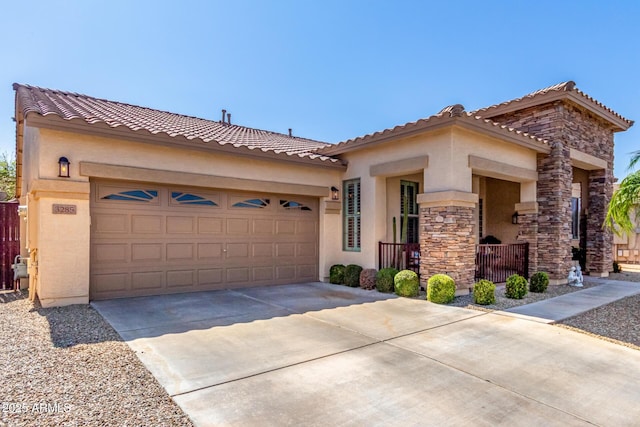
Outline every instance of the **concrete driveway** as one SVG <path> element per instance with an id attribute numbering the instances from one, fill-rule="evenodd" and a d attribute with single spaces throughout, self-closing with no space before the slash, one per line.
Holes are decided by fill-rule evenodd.
<path id="1" fill-rule="evenodd" d="M 102 301 L 91 303 L 113 326 L 196 425 L 279 425 L 478 425 L 495 426 L 568 425 L 637 426 L 640 422 L 640 352 L 561 328 L 500 313 L 490 313 L 445 306 L 329 284 L 303 284 Z"/>

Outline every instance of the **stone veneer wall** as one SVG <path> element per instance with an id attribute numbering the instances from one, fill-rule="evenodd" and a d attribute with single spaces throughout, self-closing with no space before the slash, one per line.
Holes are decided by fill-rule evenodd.
<path id="1" fill-rule="evenodd" d="M 613 264 L 613 237 L 611 232 L 602 227 L 612 192 L 613 178 L 607 171 L 601 170 L 590 171 L 589 178 L 589 203 L 586 228 L 587 229 L 586 250 L 586 254 L 587 262 L 586 269 L 589 273 L 600 274 L 611 271 Z"/>
<path id="2" fill-rule="evenodd" d="M 525 213 L 518 216 L 518 224 L 519 224 L 517 240 L 520 243 L 529 242 L 529 264 L 528 268 L 529 272 L 529 276 L 538 271 L 538 257 L 534 255 L 538 253 L 538 213 Z"/>
<path id="3" fill-rule="evenodd" d="M 551 279 L 556 281 L 565 279 L 571 266 L 571 197 L 572 169 L 569 157 L 569 149 L 560 143 L 554 143 L 551 153 L 547 155 L 538 155 L 538 173 L 537 194 L 539 210 L 538 217 L 538 230 L 537 261 L 539 270 L 548 272 Z"/>
<path id="4" fill-rule="evenodd" d="M 547 271 L 557 278 L 566 275 L 571 256 L 570 243 L 570 186 L 573 179 L 569 154 L 569 147 L 607 161 L 607 170 L 590 171 L 589 179 L 589 206 L 587 220 L 587 271 L 596 274 L 608 273 L 612 265 L 612 248 L 613 240 L 610 232 L 602 229 L 607 207 L 613 191 L 613 163 L 614 135 L 611 126 L 603 120 L 578 106 L 566 101 L 557 101 L 541 105 L 493 117 L 485 116 L 498 122 L 549 140 L 554 146 L 551 156 L 538 156 L 538 199 L 539 207 L 538 266 L 539 270 L 552 269 Z M 555 257 L 568 257 L 568 261 L 556 261 Z M 554 250 L 553 245 L 567 247 Z"/>
<path id="5" fill-rule="evenodd" d="M 421 256 L 420 269 L 421 285 L 426 288 L 427 280 L 434 274 L 447 274 L 455 280 L 457 289 L 465 291 L 473 286 L 475 273 L 475 236 L 474 231 L 475 223 L 474 208 L 459 206 L 448 206 L 444 207 L 420 207 L 420 242 Z"/>

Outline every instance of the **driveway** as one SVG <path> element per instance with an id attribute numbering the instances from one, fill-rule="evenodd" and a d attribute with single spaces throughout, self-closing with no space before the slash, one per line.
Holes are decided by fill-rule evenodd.
<path id="1" fill-rule="evenodd" d="M 640 419 L 640 352 L 561 328 L 502 313 L 487 313 L 322 283 L 303 284 L 101 301 L 91 303 L 111 324 L 196 425 L 368 425 L 509 425 L 565 425 L 637 426 Z"/>

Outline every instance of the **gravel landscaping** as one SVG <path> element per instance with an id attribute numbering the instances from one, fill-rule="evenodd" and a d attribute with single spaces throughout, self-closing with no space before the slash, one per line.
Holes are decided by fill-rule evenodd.
<path id="1" fill-rule="evenodd" d="M 0 360 L 0 425 L 17 426 L 98 426 L 113 425 L 192 426 L 190 420 L 174 402 L 108 323 L 91 306 L 83 305 L 45 309 L 29 301 L 25 293 L 0 293 L 0 338 L 2 353 Z"/>
<path id="2" fill-rule="evenodd" d="M 640 295 L 634 295 L 589 311 L 565 320 L 559 326 L 590 334 L 622 345 L 640 350 Z M 635 282 L 640 282 L 640 272 L 624 272 L 618 273 L 611 273 L 608 279 Z"/>
<path id="3" fill-rule="evenodd" d="M 91 306 L 83 305 L 44 309 L 28 300 L 26 293 L 0 292 L 0 341 L 3 352 L 0 362 L 0 425 L 19 426 L 62 426 L 80 425 L 93 426 L 118 425 L 191 426 L 190 420 L 171 399 L 127 345 L 103 318 Z M 557 326 L 573 329 L 640 350 L 640 295 L 636 295 L 590 311 L 566 320 Z M 472 295 L 458 297 L 449 305 L 482 310 L 500 310 L 557 296 L 595 286 L 600 283 L 586 279 L 584 288 L 577 288 L 565 285 L 550 286 L 545 294 L 528 293 L 521 301 L 504 297 L 504 287 L 499 287 L 496 293 L 496 304 L 481 306 L 473 303 Z M 640 273 L 620 273 L 611 275 L 610 279 L 640 282 Z M 419 298 L 425 299 L 424 290 Z"/>
<path id="4" fill-rule="evenodd" d="M 640 350 L 640 295 L 635 295 L 589 311 L 565 320 L 556 325 L 584 333 L 622 345 Z M 496 291 L 496 303 L 491 305 L 480 305 L 474 303 L 472 294 L 458 297 L 449 305 L 487 311 L 502 310 L 547 299 L 599 285 L 598 281 L 585 277 L 584 286 L 580 288 L 567 285 L 549 286 L 545 293 L 535 293 L 529 292 L 522 300 L 509 299 L 504 296 L 504 286 L 499 286 Z M 635 282 L 640 282 L 640 272 L 622 272 L 620 273 L 611 273 L 608 279 Z"/>

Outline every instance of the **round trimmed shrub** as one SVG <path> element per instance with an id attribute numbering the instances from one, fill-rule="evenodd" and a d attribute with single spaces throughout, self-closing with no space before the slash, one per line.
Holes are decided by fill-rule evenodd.
<path id="1" fill-rule="evenodd" d="M 374 269 L 364 269 L 360 274 L 360 287 L 364 289 L 370 290 L 375 288 L 377 271 Z"/>
<path id="2" fill-rule="evenodd" d="M 524 277 L 517 274 L 515 274 L 507 278 L 505 290 L 505 297 L 513 299 L 522 299 L 527 293 L 527 281 Z"/>
<path id="3" fill-rule="evenodd" d="M 344 284 L 345 266 L 341 264 L 336 264 L 338 265 L 333 265 L 330 267 L 329 282 L 332 284 Z"/>
<path id="4" fill-rule="evenodd" d="M 537 293 L 544 293 L 548 286 L 549 282 L 549 278 L 547 272 L 537 272 L 531 276 L 529 286 L 529 291 Z"/>
<path id="5" fill-rule="evenodd" d="M 413 297 L 418 296 L 419 292 L 419 279 L 417 273 L 409 270 L 402 270 L 395 276 L 394 281 L 394 285 L 395 293 L 400 296 L 407 297 Z"/>
<path id="6" fill-rule="evenodd" d="M 482 279 L 480 281 L 474 284 L 473 293 L 474 303 L 482 305 L 489 305 L 495 303 L 495 291 L 496 287 L 494 283 L 488 280 Z"/>
<path id="7" fill-rule="evenodd" d="M 344 284 L 351 287 L 359 287 L 360 281 L 360 274 L 363 269 L 360 265 L 350 264 L 345 267 L 344 280 Z"/>
<path id="8" fill-rule="evenodd" d="M 376 289 L 380 292 L 388 293 L 394 291 L 394 280 L 395 276 L 399 271 L 392 267 L 379 270 L 376 276 Z"/>
<path id="9" fill-rule="evenodd" d="M 439 304 L 445 304 L 453 301 L 455 294 L 455 281 L 450 276 L 443 274 L 437 274 L 428 279 L 427 286 L 427 300 Z"/>

